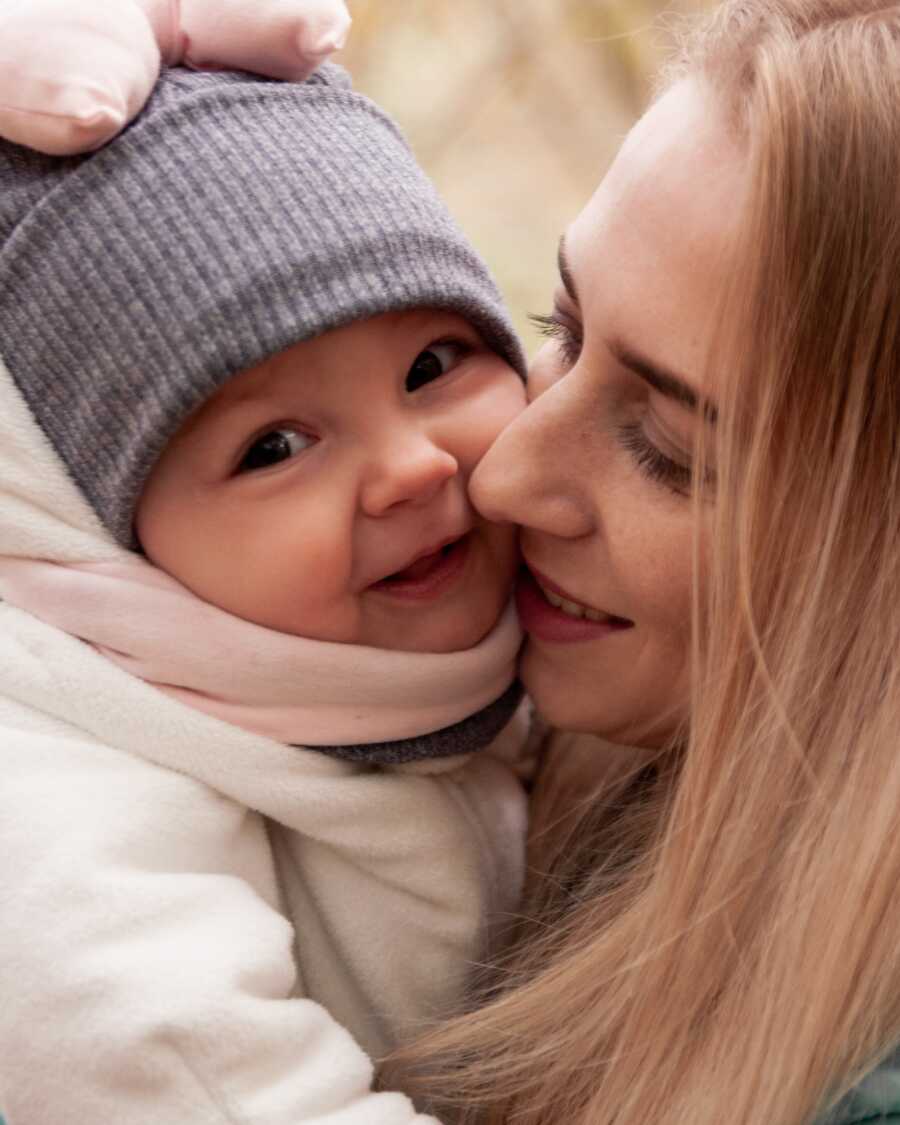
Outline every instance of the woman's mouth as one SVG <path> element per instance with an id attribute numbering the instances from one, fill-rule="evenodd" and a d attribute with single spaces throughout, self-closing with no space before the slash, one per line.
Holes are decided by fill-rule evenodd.
<path id="1" fill-rule="evenodd" d="M 435 598 L 446 592 L 462 574 L 469 555 L 470 533 L 459 538 L 419 557 L 401 571 L 396 572 L 373 584 L 369 590 L 409 600 L 425 600 Z"/>
<path id="2" fill-rule="evenodd" d="M 576 601 L 548 578 L 526 567 L 521 573 L 516 589 L 516 604 L 523 628 L 536 639 L 553 643 L 565 643 L 595 639 L 623 632 L 633 626 L 633 622 Z"/>

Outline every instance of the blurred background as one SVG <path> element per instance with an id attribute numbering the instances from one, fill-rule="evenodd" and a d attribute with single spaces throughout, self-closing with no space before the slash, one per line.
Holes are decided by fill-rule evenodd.
<path id="1" fill-rule="evenodd" d="M 397 117 L 421 162 L 435 181 L 461 225 L 487 258 L 502 287 L 530 351 L 537 345 L 526 313 L 548 311 L 556 279 L 555 260 L 557 239 L 593 191 L 628 129 L 647 102 L 656 72 L 686 20 L 703 6 L 703 0 L 429 0 L 348 0 L 355 21 L 350 43 L 337 59 L 351 70 L 357 86 Z"/>

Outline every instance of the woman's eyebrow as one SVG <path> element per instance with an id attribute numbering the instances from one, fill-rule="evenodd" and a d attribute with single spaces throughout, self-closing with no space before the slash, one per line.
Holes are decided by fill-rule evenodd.
<path id="1" fill-rule="evenodd" d="M 635 351 L 619 339 L 613 339 L 608 342 L 609 350 L 617 361 L 663 395 L 694 412 L 702 412 L 705 420 L 712 425 L 716 423 L 718 416 L 717 408 L 710 400 L 701 398 L 691 385 L 689 381 L 649 360 Z"/>
<path id="2" fill-rule="evenodd" d="M 714 426 L 719 415 L 716 407 L 709 399 L 702 399 L 694 389 L 690 381 L 650 360 L 620 340 L 614 338 L 608 342 L 609 350 L 617 361 L 663 395 L 694 412 L 702 412 L 704 419 Z M 575 304 L 579 304 L 574 278 L 568 258 L 564 233 L 558 243 L 558 267 L 560 278 L 567 294 Z"/>
<path id="3" fill-rule="evenodd" d="M 565 243 L 565 235 L 562 235 L 559 241 L 557 258 L 559 275 L 565 290 L 572 301 L 577 305 L 579 301 L 572 271 L 568 260 Z"/>

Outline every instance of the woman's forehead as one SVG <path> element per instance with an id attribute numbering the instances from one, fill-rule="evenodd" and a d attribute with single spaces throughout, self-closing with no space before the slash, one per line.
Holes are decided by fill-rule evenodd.
<path id="1" fill-rule="evenodd" d="M 587 329 L 593 314 L 602 321 L 604 334 L 620 335 L 645 351 L 651 345 L 660 364 L 701 377 L 718 303 L 735 263 L 731 244 L 738 227 L 747 177 L 742 151 L 720 122 L 712 96 L 698 83 L 685 80 L 660 98 L 632 130 L 597 192 L 566 234 L 567 255 L 580 295 Z"/>

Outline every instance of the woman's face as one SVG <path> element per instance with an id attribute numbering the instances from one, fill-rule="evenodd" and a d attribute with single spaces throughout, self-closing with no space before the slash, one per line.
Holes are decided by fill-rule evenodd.
<path id="1" fill-rule="evenodd" d="M 522 676 L 543 715 L 557 727 L 594 732 L 620 742 L 656 745 L 671 737 L 686 720 L 688 704 L 694 510 L 690 496 L 691 456 L 701 426 L 714 426 L 715 381 L 705 371 L 717 300 L 733 267 L 728 251 L 744 184 L 742 156 L 719 121 L 709 94 L 694 82 L 679 83 L 637 123 L 590 203 L 567 231 L 561 244 L 560 281 L 547 331 L 552 337 L 536 357 L 529 381 L 530 406 L 500 437 L 475 473 L 472 486 L 475 503 L 489 519 L 519 522 L 526 570 L 516 597 L 528 637 Z"/>

